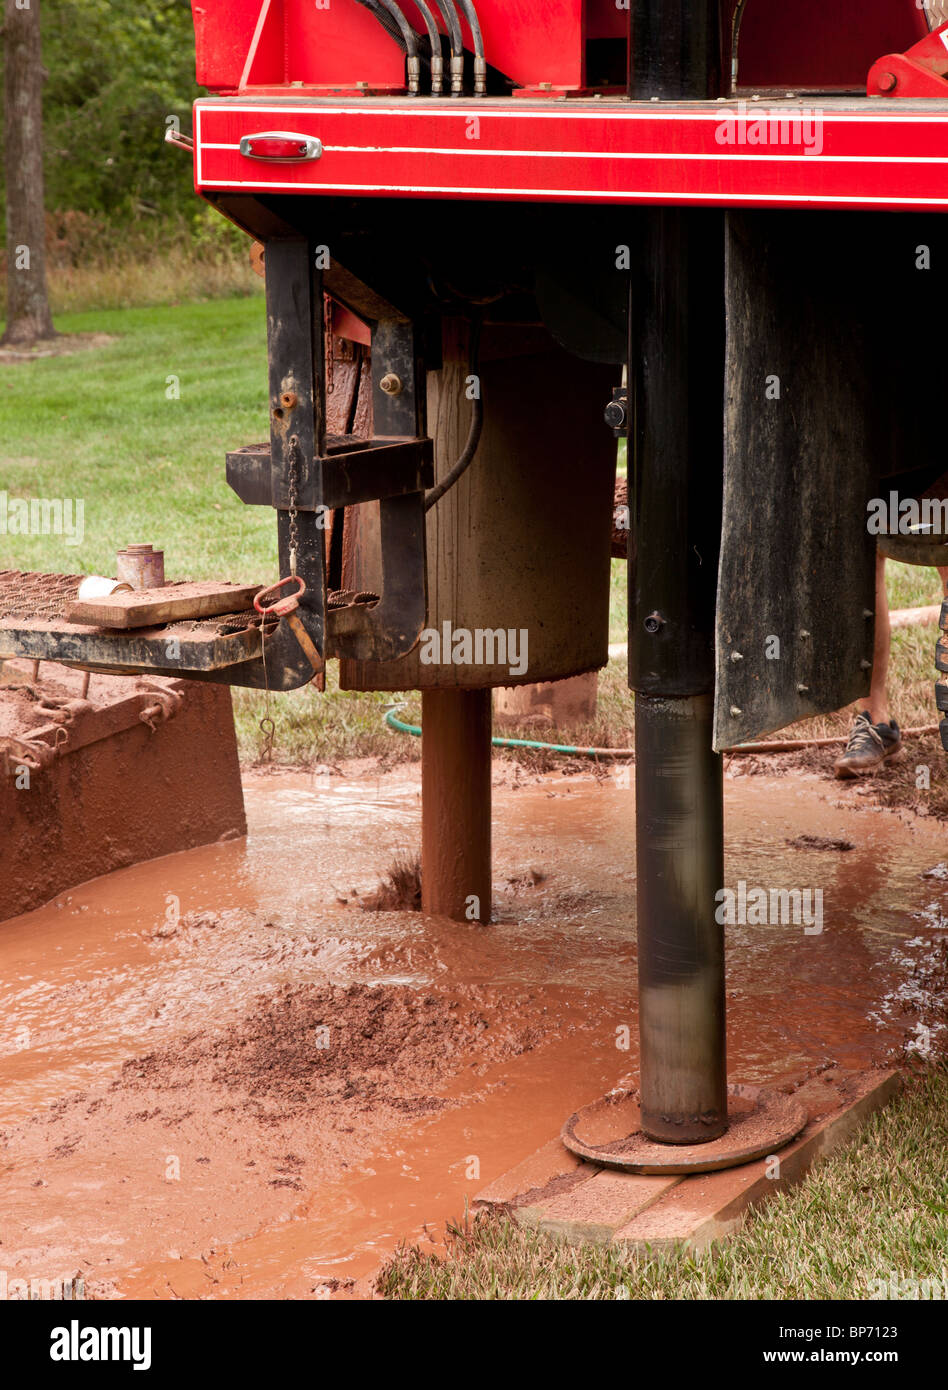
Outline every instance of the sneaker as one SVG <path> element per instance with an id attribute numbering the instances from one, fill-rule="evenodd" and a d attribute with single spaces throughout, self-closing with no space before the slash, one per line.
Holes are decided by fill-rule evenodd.
<path id="1" fill-rule="evenodd" d="M 844 752 L 834 765 L 836 776 L 840 778 L 851 778 L 873 773 L 887 761 L 897 760 L 903 753 L 902 735 L 897 722 L 873 724 L 868 711 L 861 711 L 857 716 Z"/>

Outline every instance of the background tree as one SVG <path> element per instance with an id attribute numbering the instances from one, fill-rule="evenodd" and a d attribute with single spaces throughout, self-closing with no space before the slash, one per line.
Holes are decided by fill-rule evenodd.
<path id="1" fill-rule="evenodd" d="M 42 69 L 39 0 L 5 0 L 4 29 L 4 159 L 6 206 L 7 286 L 7 325 L 2 341 L 7 344 L 28 344 L 55 334 L 49 306 L 46 276 L 42 101 L 44 73 Z"/>
<path id="2" fill-rule="evenodd" d="M 44 92 L 47 208 L 54 211 L 75 210 L 106 219 L 113 226 L 194 216 L 196 209 L 190 160 L 162 143 L 168 123 L 173 116 L 183 131 L 191 129 L 191 102 L 199 94 L 194 79 L 193 24 L 189 0 L 43 0 L 43 51 L 49 75 Z"/>

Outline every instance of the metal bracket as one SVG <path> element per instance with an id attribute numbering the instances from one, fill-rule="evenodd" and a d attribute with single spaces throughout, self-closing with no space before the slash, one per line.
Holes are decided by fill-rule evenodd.
<path id="1" fill-rule="evenodd" d="M 627 438 L 629 433 L 629 420 L 628 416 L 629 404 L 628 388 L 621 386 L 613 389 L 611 402 L 606 406 L 604 413 L 604 419 L 607 426 L 611 429 L 615 438 Z"/>
<path id="2" fill-rule="evenodd" d="M 312 491 L 300 493 L 299 510 L 335 509 L 423 490 L 433 485 L 433 447 L 431 439 L 364 439 L 354 436 L 327 436 L 326 455 L 321 459 L 324 490 L 321 501 L 317 501 Z M 229 452 L 226 457 L 227 483 L 241 500 L 247 505 L 273 505 L 274 484 L 270 444 L 256 444 Z"/>
<path id="3" fill-rule="evenodd" d="M 388 661 L 406 655 L 416 644 L 427 618 L 427 583 L 424 490 L 433 481 L 432 442 L 425 437 L 426 387 L 420 326 L 401 319 L 381 319 L 373 327 L 371 344 L 375 446 L 387 446 L 402 458 L 402 467 L 416 468 L 421 487 L 378 494 L 382 575 L 380 603 L 350 612 L 344 609 L 331 615 L 329 654 L 361 661 Z"/>
<path id="4" fill-rule="evenodd" d="M 894 98 L 948 98 L 948 23 L 942 25 L 903 53 L 894 53 L 883 56 L 874 63 L 867 77 L 867 96 Z"/>
<path id="5" fill-rule="evenodd" d="M 271 373 L 271 441 L 230 452 L 227 456 L 227 481 L 243 502 L 252 505 L 271 505 L 279 509 L 282 538 L 288 517 L 287 442 L 291 432 L 299 440 L 302 457 L 297 499 L 299 529 L 311 538 L 304 572 L 301 553 L 297 562 L 307 586 L 317 585 L 317 601 L 306 615 L 308 593 L 300 602 L 299 619 L 322 655 L 380 661 L 396 659 L 411 650 L 426 622 L 427 602 L 424 495 L 433 482 L 433 442 L 423 434 L 425 380 L 420 349 L 420 331 L 409 321 L 394 318 L 377 321 L 372 332 L 373 405 L 376 434 L 372 439 L 324 435 L 324 385 L 321 371 L 307 395 L 305 373 L 280 363 L 288 342 L 285 318 L 275 306 L 271 313 L 268 287 Z M 379 602 L 354 604 L 327 611 L 322 542 L 329 513 L 350 506 L 377 501 L 380 509 L 382 580 Z M 267 281 L 276 274 L 274 249 L 295 243 L 271 243 L 266 252 Z M 312 340 L 322 346 L 322 303 L 313 297 L 319 323 Z M 315 425 L 311 437 L 300 432 L 311 402 Z M 294 276 L 287 277 L 300 293 L 298 265 Z M 290 573 L 281 548 L 281 573 Z"/>
<path id="6" fill-rule="evenodd" d="M 193 156 L 194 150 L 194 140 L 192 136 L 176 130 L 169 126 L 166 130 L 164 142 L 186 151 Z"/>

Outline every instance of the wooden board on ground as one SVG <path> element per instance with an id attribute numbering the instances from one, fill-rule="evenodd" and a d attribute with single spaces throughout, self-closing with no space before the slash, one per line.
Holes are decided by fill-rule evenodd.
<path id="1" fill-rule="evenodd" d="M 897 1095 L 901 1077 L 894 1071 L 851 1072 L 835 1066 L 802 1082 L 792 1093 L 810 1117 L 802 1133 L 774 1154 L 727 1169 L 712 1172 L 662 1176 L 611 1171 L 569 1152 L 557 1137 L 476 1195 L 473 1209 L 489 1208 L 509 1214 L 516 1223 L 573 1244 L 614 1245 L 649 1259 L 672 1247 L 702 1250 L 739 1230 L 748 1213 L 777 1193 L 797 1185 L 810 1170 L 849 1141 L 872 1114 Z"/>
<path id="2" fill-rule="evenodd" d="M 166 585 L 160 588 L 119 592 L 98 599 L 75 599 L 66 611 L 66 620 L 71 623 L 122 629 L 144 628 L 183 620 L 210 617 L 248 609 L 262 586 L 258 584 L 246 585 L 216 582 L 189 582 Z"/>

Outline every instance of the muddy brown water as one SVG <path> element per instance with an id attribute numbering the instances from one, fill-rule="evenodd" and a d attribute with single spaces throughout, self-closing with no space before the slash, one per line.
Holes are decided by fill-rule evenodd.
<path id="1" fill-rule="evenodd" d="M 246 782 L 249 837 L 153 861 L 87 883 L 0 927 L 0 1153 L 3 1268 L 8 1278 L 83 1277 L 87 1290 L 102 1297 L 316 1297 L 368 1290 L 367 1278 L 400 1239 L 432 1241 L 478 1190 L 556 1133 L 566 1116 L 636 1069 L 634 791 L 622 772 L 605 780 L 557 775 L 495 788 L 495 924 L 467 927 L 410 913 L 364 913 L 357 906 L 398 853 L 413 852 L 421 837 L 418 767 L 383 775 L 248 775 Z M 729 1077 L 752 1084 L 798 1078 L 831 1062 L 852 1069 L 883 1062 L 923 1035 L 925 964 L 948 934 L 948 876 L 944 827 L 935 821 L 873 808 L 864 798 L 814 777 L 757 777 L 727 781 L 727 885 L 823 891 L 822 932 L 807 934 L 802 924 L 728 926 Z"/>

